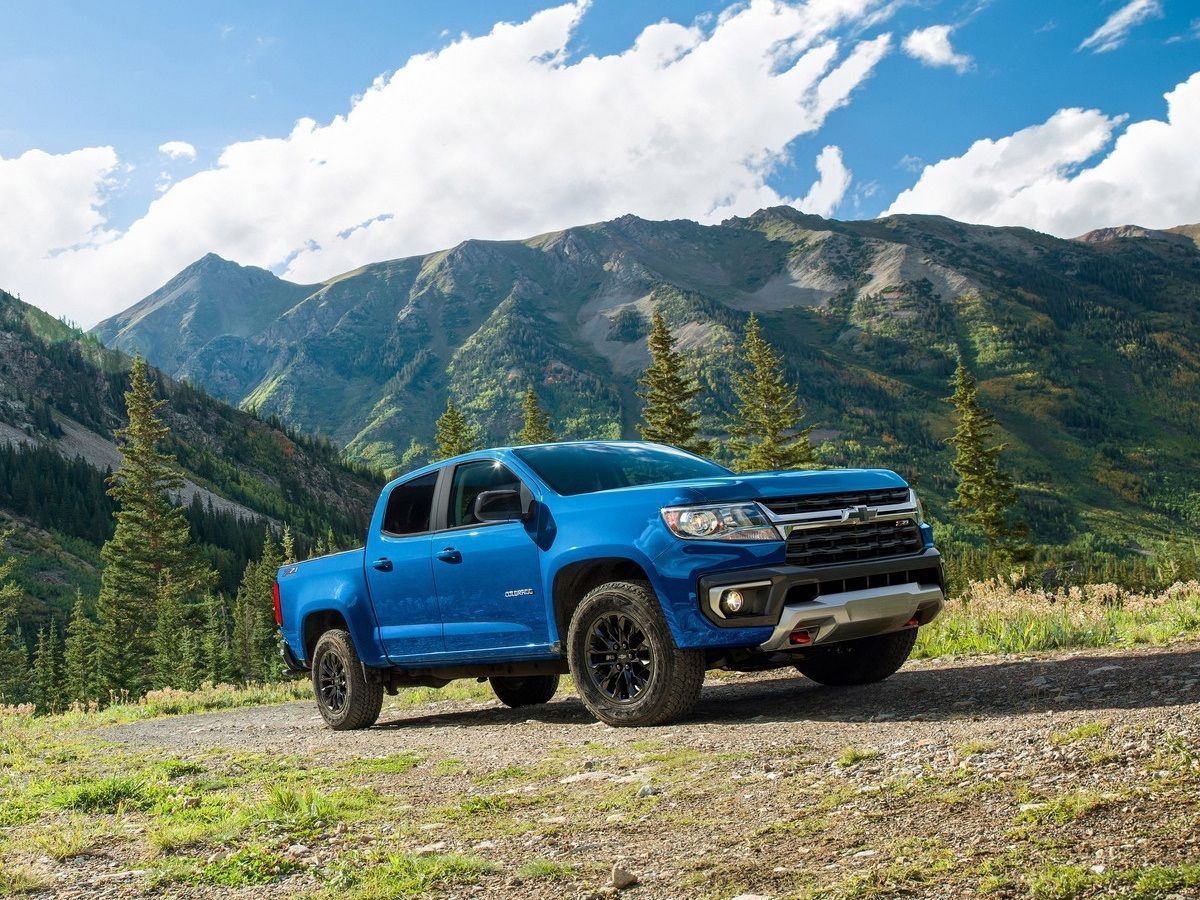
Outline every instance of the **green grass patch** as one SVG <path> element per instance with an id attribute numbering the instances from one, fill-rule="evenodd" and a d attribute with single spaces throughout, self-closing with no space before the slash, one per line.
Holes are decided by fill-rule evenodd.
<path id="1" fill-rule="evenodd" d="M 1119 797 L 1112 795 L 1103 795 L 1085 791 L 1080 791 L 1059 796 L 1032 806 L 1019 814 L 1016 820 L 1018 824 L 1066 824 L 1083 818 L 1094 811 L 1119 801 Z"/>
<path id="2" fill-rule="evenodd" d="M 850 768 L 862 762 L 877 759 L 882 755 L 881 752 L 873 748 L 847 747 L 837 756 L 836 761 L 838 766 L 844 768 Z"/>
<path id="3" fill-rule="evenodd" d="M 1089 869 L 1076 865 L 1044 864 L 1031 872 L 1024 880 L 1030 895 L 1035 900 L 1071 900 L 1098 885 L 1103 884 L 1110 879 L 1110 875 L 1093 873 Z"/>
<path id="4" fill-rule="evenodd" d="M 1065 746 L 1102 735 L 1110 728 L 1110 723 L 1106 721 L 1097 721 L 1086 723 L 1066 731 L 1055 732 L 1050 735 L 1049 742 L 1055 746 Z"/>
<path id="5" fill-rule="evenodd" d="M 345 765 L 345 771 L 356 774 L 403 774 L 420 764 L 424 758 L 419 754 L 411 752 L 404 752 L 383 757 L 357 759 Z"/>
<path id="6" fill-rule="evenodd" d="M 440 855 L 418 856 L 403 854 L 391 854 L 382 859 L 350 858 L 342 861 L 331 875 L 323 895 L 334 900 L 402 900 L 453 887 L 475 883 L 484 875 L 494 870 L 492 865 L 479 858 L 456 855 Z"/>
<path id="7" fill-rule="evenodd" d="M 1170 894 L 1179 892 L 1186 888 L 1200 888 L 1200 864 L 1183 864 L 1176 866 L 1153 866 L 1121 873 L 1121 880 L 1131 883 L 1133 896 L 1147 900 L 1163 898 Z"/>
<path id="8" fill-rule="evenodd" d="M 159 881 L 174 881 L 207 886 L 237 888 L 268 884 L 301 870 L 301 866 L 275 853 L 260 847 L 245 847 L 210 862 L 202 862 L 196 859 L 184 860 L 171 860 L 159 870 L 158 877 Z"/>
<path id="9" fill-rule="evenodd" d="M 61 794 L 59 804 L 62 808 L 91 813 L 116 813 L 129 809 L 143 809 L 151 803 L 153 798 L 145 780 L 130 776 L 111 776 L 92 780 L 65 788 Z"/>
<path id="10" fill-rule="evenodd" d="M 526 880 L 547 881 L 558 881 L 569 880 L 577 876 L 578 871 L 576 867 L 566 863 L 543 860 L 534 860 L 520 867 L 517 872 L 518 877 Z"/>

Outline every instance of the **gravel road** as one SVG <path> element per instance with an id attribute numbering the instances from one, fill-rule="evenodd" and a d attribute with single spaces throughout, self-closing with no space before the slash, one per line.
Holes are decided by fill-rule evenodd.
<path id="1" fill-rule="evenodd" d="M 654 729 L 615 729 L 593 722 L 577 699 L 564 693 L 545 706 L 513 711 L 492 702 L 449 701 L 385 709 L 379 725 L 365 732 L 330 733 L 307 703 L 145 721 L 99 730 L 96 736 L 137 750 L 181 756 L 237 752 L 278 754 L 326 767 L 413 751 L 425 761 L 403 774 L 370 778 L 371 787 L 396 800 L 396 820 L 371 837 L 409 853 L 461 853 L 486 858 L 494 870 L 475 883 L 447 886 L 438 894 L 453 897 L 597 897 L 617 893 L 606 876 L 616 862 L 640 879 L 620 896 L 652 898 L 816 897 L 1200 897 L 1200 643 L 1164 647 L 914 662 L 880 685 L 832 690 L 786 673 L 710 678 L 698 708 L 685 723 Z M 320 887 L 324 873 L 358 837 L 303 848 L 306 870 L 255 896 L 289 896 Z M 500 808 L 458 822 L 443 812 L 470 797 L 500 798 Z M 549 882 L 519 873 L 532 859 L 558 862 L 571 872 Z"/>

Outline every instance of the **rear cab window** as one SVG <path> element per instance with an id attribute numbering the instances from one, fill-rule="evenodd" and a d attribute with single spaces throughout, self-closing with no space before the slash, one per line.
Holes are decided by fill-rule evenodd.
<path id="1" fill-rule="evenodd" d="M 384 533 L 393 536 L 402 536 L 426 533 L 430 530 L 434 494 L 438 479 L 439 471 L 434 471 L 396 486 L 389 496 L 382 529 Z"/>

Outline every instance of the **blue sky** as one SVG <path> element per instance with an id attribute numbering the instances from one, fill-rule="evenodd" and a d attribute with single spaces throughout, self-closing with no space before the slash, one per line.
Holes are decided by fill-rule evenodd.
<path id="1" fill-rule="evenodd" d="M 312 258 L 334 242 L 292 209 L 281 209 L 277 220 L 297 219 L 290 244 L 237 242 L 240 220 L 213 219 L 192 200 L 199 236 L 160 238 L 119 259 L 105 247 L 132 242 L 131 231 L 185 230 L 187 179 L 214 167 L 225 148 L 240 142 L 287 138 L 298 120 L 309 117 L 319 129 L 347 113 L 375 79 L 403 69 L 413 55 L 441 51 L 464 34 L 483 40 L 499 21 L 523 24 L 553 2 L 409 2 L 148 4 L 134 1 L 50 4 L 8 0 L 0 44 L 0 162 L 25 159 L 22 191 L 45 181 L 47 194 L 32 210 L 76 202 L 71 222 L 47 224 L 45 245 L 0 246 L 0 285 L 44 294 L 47 306 L 86 321 L 93 316 L 67 295 L 106 269 L 87 268 L 108 253 L 114 270 L 147 256 L 164 261 L 96 306 L 98 313 L 131 301 L 207 239 L 216 250 L 299 277 L 326 277 L 365 254 L 397 255 L 428 250 L 417 231 L 397 231 L 403 218 L 442 213 L 438 193 L 417 198 L 411 185 L 392 185 L 397 200 L 374 207 L 364 200 L 338 230 L 378 232 L 355 250 Z M 888 4 L 863 0 L 820 37 L 839 41 L 837 65 L 861 42 L 881 40 L 845 100 L 780 140 L 767 114 L 746 126 L 764 130 L 761 186 L 733 176 L 726 190 L 733 200 L 690 196 L 685 183 L 633 212 L 717 219 L 773 194 L 845 218 L 877 216 L 904 191 L 919 185 L 896 209 L 947 213 L 986 222 L 1002 216 L 1049 231 L 1105 223 L 1122 208 L 1055 221 L 1039 212 L 1046 200 L 1030 191 L 1102 161 L 1129 124 L 1166 118 L 1164 96 L 1200 70 L 1200 4 L 1192 0 L 1083 0 L 1050 4 L 1028 0 L 955 0 Z M 711 35 L 745 5 L 677 0 L 596 0 L 576 14 L 559 66 L 625 52 L 648 26 L 665 19 Z M 563 199 L 604 194 L 621 203 L 619 187 L 606 184 L 607 160 L 584 155 L 572 167 L 581 183 L 560 185 L 545 215 L 505 213 L 512 197 L 477 198 L 490 215 L 454 214 L 455 226 L 428 234 L 430 243 L 474 236 L 516 237 L 537 226 L 564 227 L 570 215 L 599 218 L 622 207 Z M 1002 139 L 1050 122 L 1060 110 L 1097 110 L 1097 117 L 1059 123 L 1071 132 L 1048 151 L 1046 134 L 1029 135 L 1030 153 L 1054 155 L 1039 171 L 1012 174 L 1015 186 L 1005 195 L 965 205 L 951 164 L 923 175 L 923 166 L 961 158 L 958 170 L 989 173 L 995 161 L 981 163 L 968 153 L 977 140 Z M 566 94 L 556 93 L 511 140 L 555 147 Z M 958 62 L 916 57 L 905 49 L 908 35 L 942 25 Z M 442 80 L 456 84 L 443 106 L 473 92 L 489 63 L 443 64 Z M 444 148 L 411 148 L 420 138 L 411 134 L 400 156 L 380 151 L 379 170 L 445 156 Z M 713 63 L 714 71 L 679 90 L 679 106 L 700 102 L 731 57 Z M 1128 26 L 1086 46 L 1088 37 L 1129 6 Z M 837 147 L 838 160 L 825 156 L 824 190 L 815 189 L 816 161 L 826 147 Z M 396 96 L 389 120 L 403 130 L 409 100 Z M 146 214 L 160 196 L 179 209 L 174 218 Z M 855 6 L 854 0 L 800 0 L 792 6 Z M 514 69 L 512 91 L 540 91 L 540 74 L 527 87 Z M 70 163 L 77 151 L 100 148 L 110 155 Z M 704 139 L 691 122 L 678 125 L 693 146 Z M 171 157 L 158 148 L 181 141 L 194 150 Z M 479 142 L 495 147 L 510 136 L 481 131 Z M 454 141 L 473 140 L 461 121 L 453 125 Z M 535 178 L 523 191 L 537 207 L 539 185 Z M 337 190 L 370 196 L 370 183 Z M 474 174 L 481 166 L 474 147 L 466 164 Z M 509 177 L 513 165 L 504 163 L 490 179 Z M 412 127 L 439 133 L 437 119 Z M 655 165 L 668 166 L 679 151 L 671 149 Z M 711 181 L 711 173 L 697 167 L 695 182 Z M 376 139 L 364 130 L 355 151 Z M 753 107 L 761 99 L 749 92 L 740 102 Z M 45 266 L 18 262 L 39 253 Z M 649 107 L 638 121 L 665 114 Z M 265 226 L 247 217 L 246 232 Z M 465 114 L 487 117 L 469 102 Z M 612 155 L 635 152 L 614 143 Z M 90 191 L 85 203 L 68 191 Z M 714 102 L 714 118 L 730 112 Z M 613 72 L 609 81 L 638 76 Z M 51 159 L 22 157 L 41 150 Z"/>

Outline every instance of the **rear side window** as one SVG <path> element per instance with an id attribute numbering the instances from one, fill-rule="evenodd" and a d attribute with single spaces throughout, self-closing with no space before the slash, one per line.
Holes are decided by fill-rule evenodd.
<path id="1" fill-rule="evenodd" d="M 384 518 L 383 531 L 393 535 L 404 535 L 421 533 L 429 530 L 433 497 L 438 475 L 436 471 L 396 486 L 389 496 Z"/>
<path id="2" fill-rule="evenodd" d="M 475 500 L 483 491 L 504 490 L 519 490 L 521 486 L 520 480 L 498 461 L 480 460 L 459 465 L 455 470 L 451 486 L 450 506 L 447 525 L 451 528 L 474 524 L 478 521 L 474 515 Z"/>

